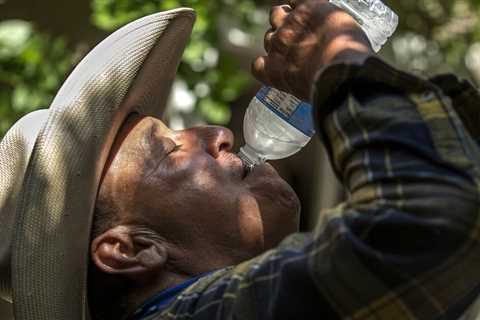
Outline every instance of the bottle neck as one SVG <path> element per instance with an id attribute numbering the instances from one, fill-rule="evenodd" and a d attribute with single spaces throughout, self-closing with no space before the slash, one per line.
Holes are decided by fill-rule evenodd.
<path id="1" fill-rule="evenodd" d="M 260 155 L 251 147 L 247 144 L 242 147 L 241 147 L 239 153 L 238 151 L 238 155 L 243 162 L 246 167 L 250 170 L 257 165 L 261 164 L 266 162 L 266 158 Z"/>

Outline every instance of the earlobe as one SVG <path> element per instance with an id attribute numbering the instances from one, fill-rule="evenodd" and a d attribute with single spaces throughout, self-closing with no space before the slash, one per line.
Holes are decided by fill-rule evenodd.
<path id="1" fill-rule="evenodd" d="M 164 245 L 153 238 L 151 239 L 143 234 L 142 236 L 136 236 L 131 227 L 127 226 L 118 226 L 108 230 L 93 240 L 91 247 L 91 256 L 94 263 L 97 267 L 105 273 L 128 276 L 135 276 L 146 275 L 153 271 L 159 271 L 165 264 L 167 260 L 167 251 Z"/>

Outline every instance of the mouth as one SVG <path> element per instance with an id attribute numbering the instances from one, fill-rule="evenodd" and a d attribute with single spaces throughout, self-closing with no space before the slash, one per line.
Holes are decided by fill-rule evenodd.
<path id="1" fill-rule="evenodd" d="M 256 164 L 249 159 L 243 152 L 238 152 L 236 155 L 239 160 L 241 161 L 243 170 L 242 179 L 244 179 L 252 172 L 256 165 Z"/>
<path id="2" fill-rule="evenodd" d="M 254 167 L 254 166 L 247 163 L 243 161 L 242 160 L 243 170 L 242 180 L 244 179 L 253 171 Z"/>
<path id="3" fill-rule="evenodd" d="M 240 157 L 237 155 L 234 156 L 240 161 L 241 165 L 241 179 L 243 180 L 250 174 L 253 169 L 253 166 L 251 166 L 247 163 Z"/>
<path id="4" fill-rule="evenodd" d="M 242 175 L 241 177 L 243 181 L 248 175 L 250 175 L 253 170 L 254 170 L 255 166 L 254 164 L 248 161 L 248 159 L 244 159 L 241 155 L 237 154 L 235 154 L 236 158 L 240 160 L 242 167 Z"/>
<path id="5" fill-rule="evenodd" d="M 249 175 L 251 171 L 248 167 L 240 157 L 234 153 L 226 153 L 226 152 L 222 154 L 220 162 L 224 163 L 224 164 L 233 175 L 242 180 L 243 180 Z"/>

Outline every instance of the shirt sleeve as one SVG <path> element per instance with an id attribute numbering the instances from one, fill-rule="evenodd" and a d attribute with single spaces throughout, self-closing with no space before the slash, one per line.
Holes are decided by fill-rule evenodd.
<path id="1" fill-rule="evenodd" d="M 348 192 L 348 199 L 337 207 L 322 213 L 316 229 L 312 233 L 295 234 L 287 238 L 275 249 L 240 265 L 214 273 L 184 291 L 169 308 L 151 319 L 417 319 L 450 319 L 459 317 L 479 293 L 480 281 L 479 205 L 480 155 L 478 147 L 462 123 L 446 95 L 433 83 L 396 70 L 377 58 L 371 58 L 361 65 L 337 64 L 328 67 L 319 74 L 316 83 L 315 107 L 318 130 L 327 148 L 332 166 Z"/>

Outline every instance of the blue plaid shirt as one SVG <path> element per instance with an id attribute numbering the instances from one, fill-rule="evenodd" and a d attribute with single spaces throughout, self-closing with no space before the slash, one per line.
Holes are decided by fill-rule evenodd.
<path id="1" fill-rule="evenodd" d="M 467 83 L 448 75 L 427 80 L 396 70 L 377 58 L 371 58 L 362 65 L 341 64 L 331 65 L 320 72 L 316 82 L 315 108 L 317 125 L 335 171 L 348 193 L 348 199 L 338 207 L 322 212 L 314 232 L 290 235 L 276 248 L 241 264 L 218 271 L 200 279 L 181 292 L 169 304 L 143 319 L 315 319 L 455 319 L 461 316 L 474 318 L 475 309 L 465 312 L 476 299 L 480 291 L 480 207 L 480 150 L 475 141 L 480 137 L 480 99 L 477 91 Z"/>

